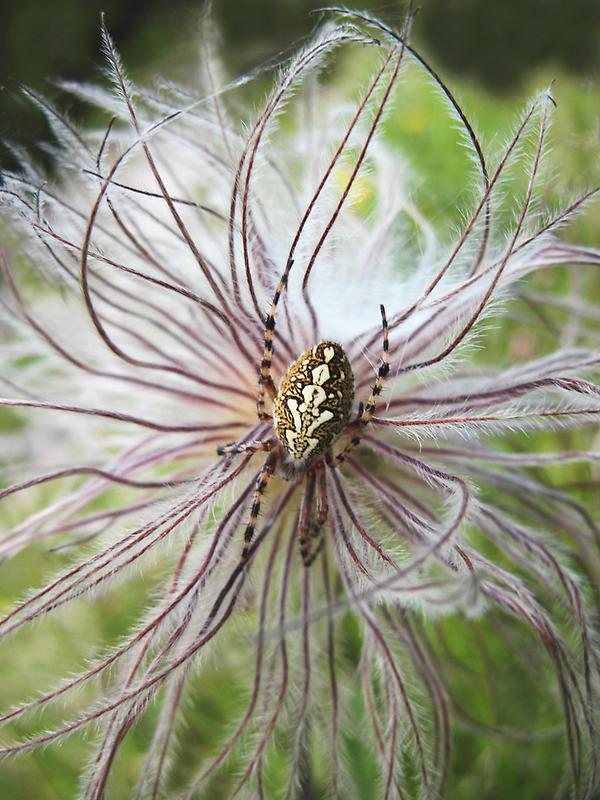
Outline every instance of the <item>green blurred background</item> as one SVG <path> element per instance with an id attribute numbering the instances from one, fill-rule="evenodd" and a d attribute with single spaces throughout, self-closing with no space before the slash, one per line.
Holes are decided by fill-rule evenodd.
<path id="1" fill-rule="evenodd" d="M 550 206 L 600 181 L 600 2 L 596 0 L 424 0 L 414 28 L 414 40 L 458 95 L 488 142 L 502 143 L 527 99 L 554 79 L 557 103 L 550 160 L 555 177 L 544 196 Z M 185 67 L 199 42 L 198 20 L 202 4 L 193 0 L 148 1 L 0 0 L 0 140 L 17 142 L 41 155 L 38 145 L 50 136 L 41 115 L 19 94 L 18 81 L 45 93 L 83 124 L 89 111 L 51 85 L 52 79 L 101 80 L 102 66 L 98 19 L 102 9 L 132 78 L 143 81 L 159 74 L 186 80 Z M 18 635 L 0 654 L 0 708 L 29 696 L 31 687 L 52 685 L 56 677 L 76 669 L 84 654 L 117 640 L 137 618 L 151 588 L 164 578 L 161 569 L 150 569 L 143 580 L 132 581 L 96 601 L 77 604 L 73 612 Z M 469 715 L 494 725 L 497 709 L 509 707 L 514 728 L 549 727 L 560 721 L 551 703 L 528 702 L 533 683 L 495 626 L 484 627 L 488 649 L 479 650 L 480 630 L 469 623 L 451 619 L 439 624 L 452 653 L 441 653 L 449 667 L 449 676 Z M 417 79 L 405 83 L 386 131 L 406 154 L 421 182 L 416 198 L 440 231 L 457 222 L 471 187 L 465 176 L 468 163 L 439 100 Z M 562 743 L 555 737 L 533 742 L 484 738 L 468 727 L 458 726 L 450 800 L 550 800 L 565 764 Z M 214 13 L 222 32 L 221 51 L 231 74 L 236 74 L 298 44 L 317 23 L 310 11 L 326 4 L 315 0 L 216 0 Z M 77 736 L 66 745 L 0 765 L 0 800 L 65 800 L 73 795 L 87 743 Z M 183 760 L 189 764 L 214 749 L 215 732 L 240 710 L 235 658 L 195 682 L 197 691 L 187 710 L 188 729 L 183 746 Z M 38 586 L 70 558 L 39 546 L 0 566 L 0 610 L 4 609 L 29 586 Z M 547 350 L 556 344 L 551 327 L 518 325 L 491 332 L 482 357 L 507 365 Z M 152 727 L 152 711 L 128 741 L 117 771 L 120 788 L 112 790 L 107 800 L 129 800 L 128 787 L 141 765 Z M 374 800 L 372 763 L 356 732 L 347 730 L 345 748 L 361 800 Z M 597 204 L 575 221 L 564 234 L 575 241 L 600 246 L 600 220 Z M 367 9 L 400 25 L 402 6 L 366 2 L 345 4 Z M 538 671 L 536 698 L 552 694 L 552 680 L 543 658 L 528 665 Z M 571 279 L 564 271 L 541 276 L 544 291 L 568 292 Z M 348 652 L 340 656 L 351 673 L 356 655 L 350 643 L 359 636 L 347 620 Z M 549 482 L 590 478 L 585 465 L 577 476 L 548 470 Z M 360 64 L 337 79 L 364 85 Z M 560 432 L 561 447 L 585 446 L 579 437 Z M 496 680 L 494 687 L 483 677 L 486 657 L 494 663 Z M 212 787 L 212 798 L 228 797 L 227 777 Z M 548 438 L 531 436 L 526 447 L 553 447 Z M 599 279 L 591 275 L 588 299 L 600 296 Z M 515 650 L 527 639 L 517 627 L 512 633 Z M 305 800 L 322 797 L 317 785 L 306 788 Z M 9 165 L 12 157 L 0 143 L 0 164 Z M 360 696 L 356 696 L 357 731 L 360 725 Z M 507 444 L 521 450 L 523 443 L 516 437 Z M 457 666 L 459 659 L 471 665 L 470 673 Z M 19 725 L 12 734 L 22 736 L 29 728 Z M 4 651 L 11 669 L 1 667 Z"/>
<path id="2" fill-rule="evenodd" d="M 40 115 L 18 94 L 18 81 L 59 99 L 61 93 L 48 83 L 53 79 L 97 80 L 101 65 L 99 27 L 100 12 L 105 11 L 108 26 L 117 42 L 130 72 L 136 77 L 154 71 L 180 74 L 186 49 L 191 54 L 200 37 L 194 35 L 203 3 L 199 0 L 144 1 L 107 0 L 1 0 L 0 35 L 0 141 L 8 139 L 32 145 L 48 134 Z M 600 2 L 592 0 L 422 0 L 413 37 L 445 75 L 461 76 L 462 80 L 507 97 L 527 84 L 530 73 L 545 65 L 557 76 L 568 74 L 583 85 L 598 78 L 600 67 Z M 262 62 L 306 36 L 318 21 L 310 12 L 329 4 L 319 0 L 214 0 L 214 13 L 223 35 L 222 55 L 234 74 Z M 404 4 L 399 2 L 384 4 L 366 0 L 345 4 L 350 7 L 365 8 L 399 25 Z M 63 106 L 77 116 L 84 111 L 63 98 Z M 0 157 L 7 164 L 6 151 Z"/>

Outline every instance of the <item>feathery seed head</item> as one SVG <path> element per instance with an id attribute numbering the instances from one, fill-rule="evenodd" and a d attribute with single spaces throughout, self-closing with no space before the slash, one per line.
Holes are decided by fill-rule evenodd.
<path id="1" fill-rule="evenodd" d="M 58 613 L 109 596 L 128 602 L 121 583 L 139 573 L 158 584 L 139 623 L 75 676 L 1 713 L 0 724 L 8 726 L 95 686 L 97 702 L 77 705 L 61 724 L 23 739 L 5 737 L 0 756 L 26 752 L 95 725 L 99 732 L 79 796 L 90 800 L 113 796 L 191 798 L 218 785 L 224 796 L 292 797 L 297 786 L 317 796 L 352 796 L 362 780 L 354 763 L 368 763 L 376 797 L 442 797 L 456 773 L 451 742 L 455 723 L 501 734 L 534 735 L 506 700 L 517 682 L 543 694 L 546 728 L 561 718 L 571 772 L 566 780 L 577 797 L 591 797 L 599 783 L 597 719 L 599 654 L 591 607 L 600 578 L 598 521 L 579 499 L 548 480 L 549 469 L 599 462 L 599 453 L 551 438 L 555 452 L 526 449 L 525 432 L 581 428 L 583 443 L 600 415 L 598 335 L 582 327 L 564 347 L 552 315 L 586 309 L 584 298 L 558 297 L 517 283 L 527 275 L 557 265 L 600 265 L 600 252 L 564 243 L 555 233 L 592 195 L 593 191 L 544 218 L 537 205 L 552 99 L 546 92 L 529 105 L 495 164 L 491 164 L 463 107 L 404 35 L 367 16 L 334 9 L 331 23 L 277 74 L 272 91 L 254 118 L 241 120 L 233 99 L 248 77 L 218 88 L 212 58 L 204 60 L 202 91 L 167 85 L 146 91 L 130 83 L 106 29 L 103 42 L 113 87 L 70 86 L 71 90 L 108 113 L 104 131 L 81 131 L 36 97 L 59 138 L 60 181 L 50 181 L 25 157 L 20 172 L 3 175 L 0 199 L 17 243 L 1 256 L 6 290 L 1 301 L 3 406 L 28 421 L 21 432 L 4 436 L 12 457 L 3 478 L 0 560 L 42 541 L 52 544 L 46 561 L 64 568 L 0 619 L 0 640 Z M 409 174 L 393 144 L 380 134 L 411 63 L 430 77 L 465 137 L 475 173 L 475 199 L 450 244 L 412 200 Z M 515 293 L 552 330 L 554 350 L 505 367 L 490 352 L 476 359 L 474 344 L 493 315 L 516 308 Z M 354 105 L 317 81 L 326 58 L 350 47 L 370 48 L 378 64 Z M 518 654 L 499 686 L 498 718 L 489 724 L 468 706 L 472 688 L 486 682 L 464 655 L 467 641 L 490 672 L 495 652 Z M 122 747 L 147 719 L 154 730 L 133 788 L 117 769 Z M 518 159 L 529 174 L 508 230 L 500 206 L 502 182 Z M 209 709 L 222 702 L 221 673 L 246 703 L 233 729 Z M 189 703 L 198 739 L 176 740 Z M 554 682 L 538 679 L 550 663 Z"/>

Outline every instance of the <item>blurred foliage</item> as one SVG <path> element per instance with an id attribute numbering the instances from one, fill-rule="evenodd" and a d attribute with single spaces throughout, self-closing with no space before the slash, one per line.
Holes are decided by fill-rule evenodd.
<path id="1" fill-rule="evenodd" d="M 197 44 L 204 0 L 172 0 L 167 6 L 159 0 L 146 0 L 143 4 L 130 0 L 26 0 L 2 0 L 2 23 L 0 27 L 0 165 L 11 162 L 2 142 L 18 142 L 30 147 L 50 135 L 40 114 L 19 93 L 20 82 L 47 95 L 61 98 L 62 107 L 80 116 L 84 111 L 72 98 L 66 99 L 49 83 L 55 79 L 97 80 L 101 67 L 99 23 L 101 11 L 106 15 L 107 24 L 133 77 L 160 64 L 162 74 L 178 73 Z M 514 90 L 535 66 L 545 65 L 585 77 L 598 77 L 600 66 L 600 7 L 597 0 L 489 0 L 422 0 L 415 28 L 415 39 L 443 65 L 493 89 Z M 214 16 L 222 33 L 222 53 L 232 72 L 242 72 L 292 48 L 318 24 L 320 17 L 312 12 L 331 4 L 318 0 L 214 0 Z M 342 5 L 375 13 L 399 27 L 407 4 L 402 0 L 385 3 L 374 0 L 352 0 Z"/>
<path id="2" fill-rule="evenodd" d="M 83 108 L 66 99 L 51 83 L 55 80 L 99 80 L 103 62 L 101 54 L 100 19 L 102 11 L 130 70 L 135 74 L 142 68 L 173 55 L 174 42 L 178 43 L 175 59 L 179 61 L 182 56 L 181 41 L 188 48 L 192 43 L 185 23 L 188 11 L 190 5 L 184 0 L 171 0 L 167 10 L 161 0 L 145 0 L 142 11 L 139 3 L 108 0 L 85 2 L 81 0 L 56 0 L 50 3 L 45 0 L 2 0 L 2 23 L 0 27 L 0 142 L 16 143 L 35 148 L 38 155 L 40 140 L 49 139 L 48 129 L 40 112 L 18 92 L 21 83 L 53 99 L 62 97 L 61 108 L 80 116 Z M 10 163 L 9 156 L 0 145 L 0 164 Z"/>
<path id="3" fill-rule="evenodd" d="M 477 76 L 488 88 L 510 90 L 530 69 L 549 63 L 555 69 L 585 76 L 598 75 L 600 68 L 600 6 L 596 0 L 523 0 L 515 3 L 502 0 L 425 0 L 418 27 L 428 46 L 447 67 L 470 76 Z"/>

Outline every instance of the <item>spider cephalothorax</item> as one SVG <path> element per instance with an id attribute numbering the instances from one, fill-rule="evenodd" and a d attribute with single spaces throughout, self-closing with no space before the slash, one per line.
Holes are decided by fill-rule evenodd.
<path id="1" fill-rule="evenodd" d="M 383 351 L 382 360 L 367 404 L 359 403 L 357 417 L 351 422 L 352 407 L 354 399 L 354 377 L 350 362 L 342 346 L 332 341 L 322 341 L 303 353 L 290 365 L 277 390 L 271 375 L 277 307 L 294 262 L 290 258 L 275 290 L 270 311 L 265 321 L 264 349 L 260 367 L 257 396 L 257 414 L 259 422 L 272 422 L 276 435 L 263 440 L 235 442 L 218 448 L 219 455 L 232 457 L 237 454 L 267 452 L 268 456 L 257 478 L 250 518 L 245 530 L 242 560 L 248 559 L 263 496 L 272 475 L 278 470 L 286 480 L 293 480 L 304 487 L 298 523 L 298 536 L 303 563 L 309 567 L 322 547 L 321 533 L 328 514 L 326 467 L 335 470 L 341 465 L 350 451 L 360 443 L 363 429 L 371 419 L 389 369 L 388 325 L 384 307 L 380 306 L 383 329 Z M 333 453 L 333 444 L 345 433 L 351 434 L 349 441 L 337 454 Z M 273 416 L 265 408 L 265 394 L 273 401 Z"/>

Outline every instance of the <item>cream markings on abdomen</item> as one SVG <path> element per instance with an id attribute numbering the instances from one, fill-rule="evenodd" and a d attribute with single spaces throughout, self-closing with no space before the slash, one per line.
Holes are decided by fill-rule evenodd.
<path id="1" fill-rule="evenodd" d="M 343 350 L 339 345 L 329 342 L 322 342 L 303 354 L 290 368 L 281 383 L 275 400 L 274 422 L 278 437 L 285 449 L 297 460 L 303 460 L 325 450 L 345 428 L 348 422 L 353 396 L 353 379 L 351 367 Z"/>

